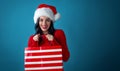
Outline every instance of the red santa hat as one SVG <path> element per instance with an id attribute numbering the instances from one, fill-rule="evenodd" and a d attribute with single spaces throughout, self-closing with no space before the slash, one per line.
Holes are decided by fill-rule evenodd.
<path id="1" fill-rule="evenodd" d="M 34 23 L 36 24 L 37 23 L 37 19 L 41 16 L 46 16 L 50 18 L 53 22 L 59 19 L 60 17 L 60 15 L 57 11 L 55 7 L 50 5 L 44 4 L 40 4 L 36 10 L 34 14 Z"/>

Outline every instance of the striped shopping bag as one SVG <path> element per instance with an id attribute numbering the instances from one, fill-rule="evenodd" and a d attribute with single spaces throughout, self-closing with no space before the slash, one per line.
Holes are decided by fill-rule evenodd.
<path id="1" fill-rule="evenodd" d="M 25 61 L 24 65 L 25 67 L 25 71 L 63 71 L 63 67 L 62 54 L 62 50 L 61 46 L 47 46 L 43 47 L 29 47 L 25 48 L 25 55 L 24 59 Z"/>

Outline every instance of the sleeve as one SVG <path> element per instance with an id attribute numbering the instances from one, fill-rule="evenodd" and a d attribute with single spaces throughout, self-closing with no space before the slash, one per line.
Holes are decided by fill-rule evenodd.
<path id="1" fill-rule="evenodd" d="M 68 60 L 70 56 L 70 52 L 69 52 L 66 40 L 66 37 L 63 31 L 61 30 L 57 32 L 59 33 L 57 34 L 59 38 L 59 44 L 62 45 L 62 50 L 63 60 L 64 62 L 68 61 Z"/>
<path id="2" fill-rule="evenodd" d="M 28 41 L 28 47 L 38 47 L 38 41 L 34 41 L 33 38 L 34 35 L 30 36 L 30 37 Z"/>

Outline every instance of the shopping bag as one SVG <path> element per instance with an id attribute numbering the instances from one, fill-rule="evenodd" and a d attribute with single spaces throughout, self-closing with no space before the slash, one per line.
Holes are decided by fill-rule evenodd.
<path id="1" fill-rule="evenodd" d="M 24 60 L 25 71 L 63 71 L 63 67 L 62 54 L 62 50 L 61 46 L 46 46 L 44 47 L 26 47 L 25 50 L 24 55 L 25 53 Z"/>

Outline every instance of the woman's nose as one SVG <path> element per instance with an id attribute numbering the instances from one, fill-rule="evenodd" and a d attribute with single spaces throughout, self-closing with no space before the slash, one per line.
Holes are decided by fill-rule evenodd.
<path id="1" fill-rule="evenodd" d="M 46 21 L 43 21 L 43 25 L 46 25 Z"/>

